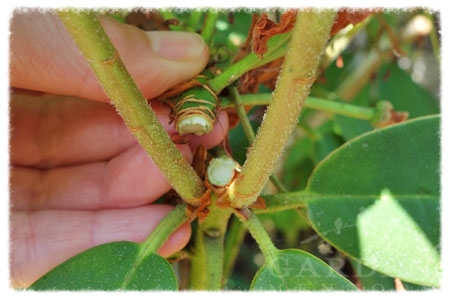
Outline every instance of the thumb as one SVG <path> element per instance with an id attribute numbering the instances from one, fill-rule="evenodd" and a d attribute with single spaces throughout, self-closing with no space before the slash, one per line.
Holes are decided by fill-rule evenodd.
<path id="1" fill-rule="evenodd" d="M 27 13 L 16 11 L 11 21 L 10 50 L 10 85 L 14 87 L 51 93 L 74 96 L 101 101 L 107 101 L 107 97 L 79 50 L 55 13 L 50 11 L 33 11 Z M 146 98 L 153 98 L 174 85 L 193 77 L 202 71 L 208 60 L 208 49 L 199 35 L 191 33 L 163 31 L 155 32 L 145 32 L 133 26 L 120 23 L 109 17 L 101 16 L 100 21 L 122 59 L 129 72 Z"/>

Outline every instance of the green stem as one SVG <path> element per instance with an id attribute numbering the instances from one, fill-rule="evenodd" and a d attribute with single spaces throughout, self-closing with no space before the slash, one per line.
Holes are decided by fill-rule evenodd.
<path id="1" fill-rule="evenodd" d="M 125 67 L 120 57 L 102 27 L 94 11 L 81 11 L 73 10 L 59 10 L 58 14 L 97 77 L 103 88 L 130 130 L 134 134 L 141 145 L 151 157 L 162 173 L 180 196 L 187 201 L 200 197 L 205 191 L 203 183 L 181 153 L 176 147 L 141 93 Z"/>
<path id="2" fill-rule="evenodd" d="M 187 205 L 183 204 L 178 205 L 165 216 L 152 232 L 148 238 L 141 244 L 141 255 L 144 257 L 151 253 L 155 253 L 174 232 L 182 225 L 188 220 L 186 213 L 186 206 Z"/>
<path id="3" fill-rule="evenodd" d="M 231 209 L 225 209 L 216 206 L 214 196 L 212 202 L 208 208 L 210 212 L 203 222 L 199 225 L 194 238 L 195 242 L 193 253 L 191 260 L 190 287 L 195 290 L 221 290 L 223 282 L 223 262 L 224 254 L 223 250 L 224 238 L 227 227 L 228 221 L 231 215 Z"/>
<path id="4" fill-rule="evenodd" d="M 358 106 L 344 102 L 329 100 L 313 97 L 307 97 L 305 100 L 304 107 L 306 108 L 324 111 L 334 114 L 338 114 L 364 120 L 371 120 L 375 113 L 375 108 Z M 266 105 L 270 105 L 273 95 L 270 93 L 263 93 L 261 94 L 256 94 L 240 95 L 240 99 L 243 106 Z M 233 102 L 231 97 L 220 97 L 220 107 L 225 109 L 233 107 Z"/>
<path id="5" fill-rule="evenodd" d="M 189 18 L 187 22 L 187 31 L 190 31 L 195 32 L 201 22 L 202 15 L 204 14 L 202 10 L 198 9 L 193 9 L 190 13 Z"/>
<path id="6" fill-rule="evenodd" d="M 249 216 L 246 218 L 239 214 L 235 214 L 243 223 L 257 243 L 263 254 L 265 258 L 267 264 L 270 264 L 275 261 L 276 257 L 276 253 L 278 250 L 275 246 L 264 228 L 262 224 L 254 213 L 248 210 Z"/>
<path id="7" fill-rule="evenodd" d="M 216 10 L 208 10 L 206 14 L 201 33 L 201 35 L 207 45 L 211 45 L 215 31 L 215 26 L 219 16 L 219 12 Z"/>
<path id="8" fill-rule="evenodd" d="M 305 101 L 305 107 L 308 108 L 318 110 L 335 114 L 338 114 L 359 119 L 368 120 L 372 119 L 375 113 L 375 109 L 370 107 L 365 107 L 353 105 L 339 101 L 334 101 L 328 100 L 312 97 L 308 97 Z"/>
<path id="9" fill-rule="evenodd" d="M 243 106 L 269 105 L 271 103 L 273 95 L 272 93 L 260 93 L 258 94 L 246 94 L 240 95 L 240 99 Z M 220 107 L 224 109 L 233 108 L 235 107 L 235 104 L 232 98 L 233 97 L 226 96 L 222 96 L 224 97 L 219 97 L 219 99 Z"/>
<path id="10" fill-rule="evenodd" d="M 233 206 L 238 208 L 251 205 L 258 197 L 279 159 L 290 135 L 296 124 L 305 99 L 309 93 L 310 87 L 314 81 L 317 68 L 329 37 L 329 33 L 336 14 L 334 10 L 323 10 L 319 11 L 307 10 L 302 10 L 298 14 L 288 51 L 275 91 L 273 99 L 267 110 L 264 120 L 261 125 L 255 142 L 249 152 L 241 172 L 229 190 L 228 197 Z"/>
<path id="11" fill-rule="evenodd" d="M 225 241 L 224 250 L 224 272 L 223 270 L 224 286 L 231 273 L 233 268 L 236 260 L 239 254 L 240 249 L 240 245 L 241 245 L 245 237 L 247 230 L 246 228 L 240 220 L 236 218 L 232 218 L 230 225 L 227 231 L 227 236 Z"/>
<path id="12" fill-rule="evenodd" d="M 226 87 L 238 79 L 244 74 L 253 69 L 266 64 L 285 55 L 288 42 L 291 36 L 291 33 L 277 35 L 271 38 L 268 43 L 268 50 L 262 59 L 253 53 L 247 54 L 243 59 L 232 65 L 225 70 L 219 75 L 212 79 L 208 83 L 209 86 L 217 95 Z"/>
<path id="13" fill-rule="evenodd" d="M 370 51 L 361 64 L 358 65 L 355 70 L 353 70 L 351 74 L 344 79 L 340 85 L 336 88 L 335 93 L 337 97 L 345 101 L 349 101 L 353 99 L 364 86 L 368 82 L 372 76 L 379 68 L 383 61 L 383 57 L 378 49 L 371 49 Z M 389 52 L 387 55 L 391 55 Z"/>
<path id="14" fill-rule="evenodd" d="M 140 250 L 132 268 L 130 270 L 126 277 L 128 279 L 123 282 L 122 288 L 124 288 L 128 285 L 130 278 L 132 278 L 137 269 L 137 266 L 141 264 L 142 260 L 146 258 L 149 255 L 156 252 L 173 233 L 183 224 L 187 221 L 186 210 L 186 205 L 182 204 L 177 206 L 166 215 L 163 219 L 152 232 L 148 238 L 140 245 Z"/>
<path id="15" fill-rule="evenodd" d="M 255 140 L 255 134 L 248 118 L 247 113 L 241 100 L 241 96 L 238 91 L 236 87 L 231 84 L 228 88 L 229 93 L 233 103 L 234 103 L 236 110 L 245 134 L 249 143 L 249 144 L 253 144 Z M 281 192 L 286 192 L 288 191 L 278 178 L 278 177 L 271 173 L 270 179 L 276 188 Z"/>
<path id="16" fill-rule="evenodd" d="M 273 185 L 277 188 L 279 192 L 283 193 L 287 193 L 288 191 L 288 190 L 281 181 L 276 175 L 272 173 L 269 178 Z"/>
<path id="17" fill-rule="evenodd" d="M 255 214 L 263 214 L 276 212 L 304 207 L 306 207 L 312 201 L 316 200 L 319 197 L 305 188 L 304 190 L 286 193 L 281 193 L 266 195 L 262 195 L 266 202 L 266 208 L 262 209 L 255 209 L 253 210 Z"/>
<path id="18" fill-rule="evenodd" d="M 247 113 L 241 100 L 241 96 L 238 91 L 238 90 L 235 85 L 230 85 L 228 88 L 228 92 L 229 92 L 232 103 L 233 103 L 239 118 L 241 124 L 248 141 L 251 145 L 254 142 L 255 138 L 255 134 L 252 127 L 250 122 L 247 116 Z"/>
<path id="19" fill-rule="evenodd" d="M 284 55 L 287 48 L 287 42 L 290 37 L 290 33 L 286 34 L 278 35 L 272 38 L 268 43 L 269 49 L 263 58 L 261 58 L 252 53 L 248 55 L 238 62 L 232 65 L 222 73 L 216 77 L 207 81 L 205 86 L 192 88 L 181 94 L 178 98 L 176 106 L 176 128 L 181 135 L 186 134 L 191 134 L 202 135 L 208 133 L 212 130 L 215 119 L 215 112 L 217 103 L 216 97 L 224 88 L 232 83 L 244 74 L 252 69 L 256 68 L 274 60 Z M 205 24 L 202 35 L 206 42 L 210 44 L 214 29 L 211 24 L 215 24 L 218 16 L 218 12 L 212 12 L 207 15 Z"/>
<path id="20" fill-rule="evenodd" d="M 217 103 L 217 97 L 213 92 L 204 87 L 195 87 L 184 92 L 177 97 L 175 108 L 176 117 L 175 126 L 180 135 L 189 134 L 202 135 L 208 133 L 213 129 L 216 118 L 215 110 Z"/>

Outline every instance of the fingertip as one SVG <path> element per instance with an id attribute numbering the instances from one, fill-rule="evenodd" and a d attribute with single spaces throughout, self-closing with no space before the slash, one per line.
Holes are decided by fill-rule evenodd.
<path id="1" fill-rule="evenodd" d="M 133 26 L 121 23 L 111 18 L 103 16 L 100 20 L 105 30 L 117 49 L 124 63 L 144 96 L 150 99 L 154 98 L 171 87 L 177 84 L 190 79 L 198 74 L 203 70 L 207 63 L 209 58 L 209 49 L 199 35 L 185 32 L 172 32 L 168 31 L 148 32 L 143 31 Z"/>
<path id="2" fill-rule="evenodd" d="M 28 14 L 23 14 L 15 12 L 11 21 L 11 43 L 10 86 L 56 94 L 77 96 L 83 98 L 105 102 L 109 100 L 95 76 L 61 21 L 56 14 L 49 12 L 41 12 L 36 10 Z M 190 33 L 172 33 L 168 31 L 148 34 L 134 26 L 124 24 L 106 16 L 100 16 L 100 21 L 138 87 L 146 98 L 154 98 L 172 86 L 192 78 L 202 71 L 208 61 L 209 51 L 207 46 L 198 35 Z"/>
<path id="3" fill-rule="evenodd" d="M 148 31 L 146 34 L 150 41 L 153 52 L 160 56 L 171 60 L 180 61 L 203 61 L 205 57 L 205 52 L 209 50 L 201 36 L 195 33 L 174 31 Z"/>
<path id="4" fill-rule="evenodd" d="M 158 254 L 164 257 L 167 257 L 183 249 L 188 243 L 191 236 L 191 227 L 189 223 L 184 223 L 175 233 L 174 232 L 159 250 L 158 249 Z"/>

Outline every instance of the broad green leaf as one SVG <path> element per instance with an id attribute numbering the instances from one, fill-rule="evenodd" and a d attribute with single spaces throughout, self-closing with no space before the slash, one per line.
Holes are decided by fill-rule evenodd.
<path id="1" fill-rule="evenodd" d="M 395 291 L 395 285 L 394 278 L 385 275 L 381 273 L 375 271 L 361 264 L 354 259 L 350 258 L 351 265 L 357 277 L 363 291 Z"/>
<path id="2" fill-rule="evenodd" d="M 398 64 L 391 63 L 383 66 L 380 70 L 376 85 L 379 94 L 377 99 L 390 101 L 393 105 L 395 110 L 400 111 L 407 111 L 410 118 L 414 118 L 427 115 L 439 113 L 439 104 L 438 99 L 427 90 L 412 80 L 411 74 L 399 68 Z"/>
<path id="3" fill-rule="evenodd" d="M 365 266 L 350 258 L 349 259 L 363 291 L 396 291 L 395 278 L 390 277 L 376 271 Z M 420 286 L 412 284 L 406 282 L 402 282 L 404 288 L 408 291 L 416 291 L 429 290 L 431 287 Z"/>
<path id="4" fill-rule="evenodd" d="M 136 243 L 126 242 L 116 242 L 98 246 L 90 249 L 68 260 L 64 263 L 58 266 L 42 277 L 29 288 L 35 290 L 101 290 L 105 291 L 112 290 L 177 290 L 177 281 L 169 262 L 157 254 L 153 253 L 143 258 L 140 257 L 140 245 Z"/>
<path id="5" fill-rule="evenodd" d="M 307 190 L 309 194 L 308 213 L 313 226 L 323 238 L 361 263 L 381 273 L 412 283 L 436 287 L 440 285 L 440 193 L 440 119 L 437 115 L 415 119 L 401 124 L 373 131 L 351 141 L 334 152 L 319 164 L 311 176 Z"/>
<path id="6" fill-rule="evenodd" d="M 278 250 L 274 260 L 267 263 L 258 271 L 253 280 L 251 287 L 252 290 L 276 290 L 280 291 L 299 290 L 317 291 L 320 290 L 341 290 L 350 291 L 358 289 L 352 283 L 339 274 L 325 263 L 311 254 L 295 249 L 289 249 L 287 250 Z"/>

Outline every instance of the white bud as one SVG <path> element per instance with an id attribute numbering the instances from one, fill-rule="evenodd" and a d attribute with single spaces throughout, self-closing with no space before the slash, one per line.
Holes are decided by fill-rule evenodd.
<path id="1" fill-rule="evenodd" d="M 213 185 L 222 187 L 228 185 L 232 179 L 235 171 L 238 167 L 235 161 L 231 158 L 227 156 L 223 156 L 218 158 L 213 158 L 210 162 L 207 169 L 207 174 L 209 183 Z"/>

